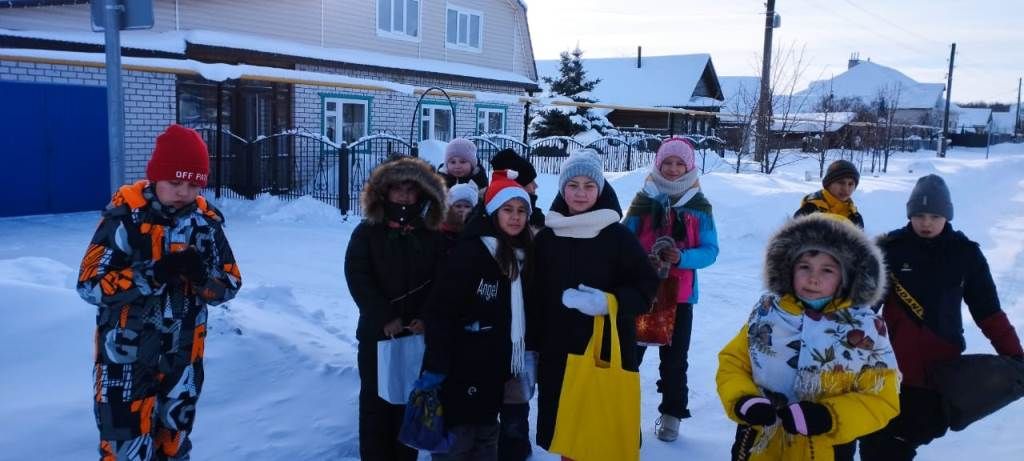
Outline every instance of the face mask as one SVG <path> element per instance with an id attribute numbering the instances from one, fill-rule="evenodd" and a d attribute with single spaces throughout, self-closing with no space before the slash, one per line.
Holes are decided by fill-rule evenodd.
<path id="1" fill-rule="evenodd" d="M 832 296 L 828 296 L 816 299 L 810 300 L 802 298 L 798 296 L 799 299 L 806 305 L 812 309 L 817 311 L 821 311 L 833 298 Z"/>

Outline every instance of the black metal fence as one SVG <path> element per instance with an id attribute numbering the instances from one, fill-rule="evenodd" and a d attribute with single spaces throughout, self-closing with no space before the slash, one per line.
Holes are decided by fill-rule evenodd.
<path id="1" fill-rule="evenodd" d="M 392 156 L 417 156 L 417 147 L 392 134 L 378 134 L 364 137 L 350 144 L 337 144 L 323 136 L 303 130 L 290 130 L 270 136 L 247 140 L 226 130 L 217 131 L 213 126 L 194 126 L 206 142 L 210 151 L 211 173 L 208 188 L 217 197 L 253 199 L 263 194 L 292 198 L 308 195 L 338 208 L 344 213 L 360 213 L 360 192 L 375 168 Z M 490 161 L 499 150 L 511 149 L 531 162 L 539 173 L 559 174 L 561 164 L 571 153 L 586 148 L 594 149 L 602 158 L 605 170 L 619 172 L 640 168 L 651 163 L 664 138 L 648 134 L 631 134 L 620 137 L 603 137 L 584 144 L 571 137 L 551 137 L 539 139 L 527 144 L 503 135 L 469 136 L 477 146 L 479 163 L 489 169 Z M 706 139 L 691 139 L 698 148 L 707 148 Z"/>

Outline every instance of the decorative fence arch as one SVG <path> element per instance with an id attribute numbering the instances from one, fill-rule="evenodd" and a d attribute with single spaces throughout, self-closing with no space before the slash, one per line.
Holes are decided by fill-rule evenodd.
<path id="1" fill-rule="evenodd" d="M 535 140 L 529 144 L 530 150 L 528 158 L 534 166 L 538 173 L 558 174 L 561 163 L 570 153 L 583 148 L 584 146 L 572 137 L 562 136 L 553 136 Z"/>

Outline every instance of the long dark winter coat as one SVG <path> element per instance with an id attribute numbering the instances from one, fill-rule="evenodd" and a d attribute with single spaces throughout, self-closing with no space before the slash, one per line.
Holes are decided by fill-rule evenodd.
<path id="1" fill-rule="evenodd" d="M 511 376 L 511 280 L 503 274 L 496 261 L 482 241 L 480 236 L 498 236 L 490 217 L 482 214 L 475 217 L 448 258 L 427 308 L 426 351 L 423 370 L 444 374 L 446 378 L 441 387 L 441 399 L 444 406 L 446 423 L 451 427 L 464 424 L 484 425 L 497 423 L 497 417 L 503 401 L 504 384 Z M 524 279 L 524 294 L 529 281 Z"/>
<path id="2" fill-rule="evenodd" d="M 401 158 L 384 164 L 375 169 L 364 189 L 362 196 L 364 219 L 356 228 L 351 237 L 345 257 L 345 273 L 350 292 L 360 311 L 357 336 L 360 341 L 376 341 L 384 339 L 383 326 L 399 316 L 405 325 L 414 319 L 422 319 L 422 309 L 429 294 L 443 249 L 442 236 L 437 230 L 443 216 L 445 191 L 442 180 L 425 161 L 412 158 Z M 387 193 L 390 187 L 406 181 L 414 182 L 420 190 L 420 200 L 415 206 L 414 218 L 408 223 L 396 223 L 388 217 Z"/>
<path id="3" fill-rule="evenodd" d="M 530 326 L 527 349 L 539 351 L 537 444 L 548 449 L 552 440 L 567 356 L 584 352 L 593 332 L 593 318 L 562 304 L 562 292 L 582 284 L 611 293 L 617 298 L 619 309 L 617 322 L 621 346 L 623 368 L 637 371 L 635 316 L 649 310 L 659 282 L 658 278 L 638 240 L 628 228 L 616 221 L 601 229 L 597 236 L 590 238 L 559 237 L 550 227 L 538 233 L 535 242 L 535 266 L 537 270 L 527 301 L 536 320 L 527 319 Z M 592 210 L 611 209 L 621 217 L 622 213 L 615 193 L 610 184 L 606 185 Z M 568 207 L 560 193 L 552 205 L 551 211 L 569 215 Z M 606 325 L 601 355 L 608 356 L 610 334 Z"/>
<path id="4" fill-rule="evenodd" d="M 885 253 L 891 285 L 883 312 L 903 377 L 903 385 L 924 386 L 927 370 L 935 364 L 957 358 L 965 348 L 961 304 L 965 301 L 975 322 L 1001 355 L 1022 355 L 1022 349 L 1017 333 L 1000 306 L 998 295 L 986 260 L 978 245 L 947 223 L 941 234 L 931 239 L 918 237 L 910 225 L 884 235 L 879 242 Z"/>

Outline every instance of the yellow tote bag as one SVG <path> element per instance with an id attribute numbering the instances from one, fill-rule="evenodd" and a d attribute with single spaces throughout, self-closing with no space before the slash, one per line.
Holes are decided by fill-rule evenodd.
<path id="1" fill-rule="evenodd" d="M 638 372 L 628 371 L 622 368 L 621 348 L 615 319 L 618 307 L 616 298 L 608 294 L 609 315 L 595 317 L 592 337 L 583 355 L 568 354 L 550 451 L 577 461 L 599 461 L 603 460 L 626 461 L 639 459 L 640 429 L 640 381 Z M 610 363 L 600 359 L 605 317 L 610 317 L 611 347 Z"/>

